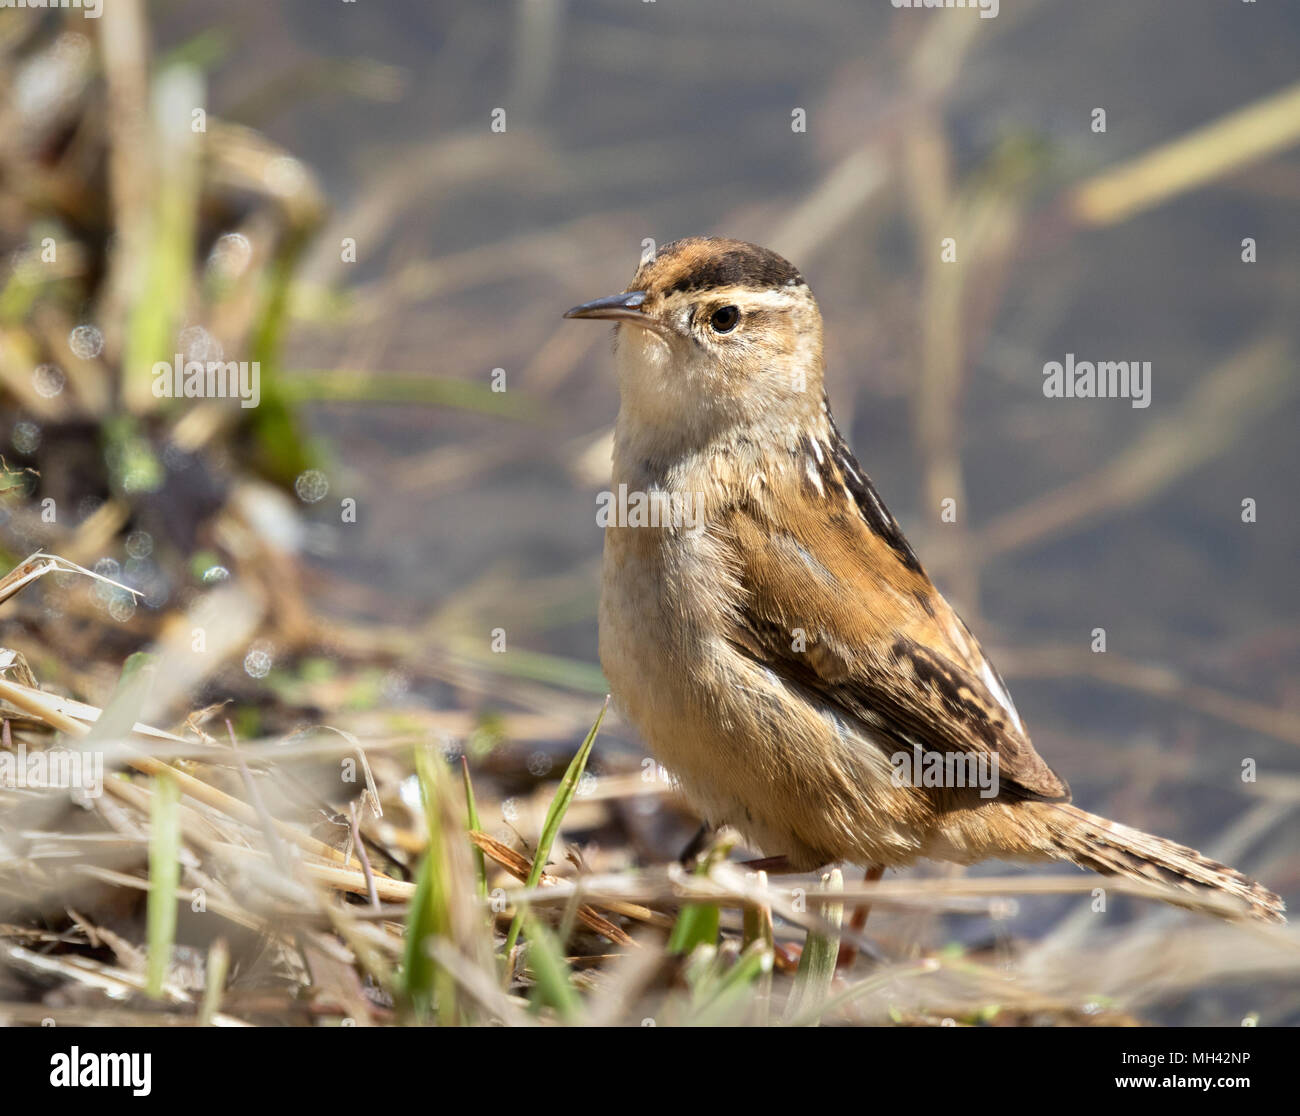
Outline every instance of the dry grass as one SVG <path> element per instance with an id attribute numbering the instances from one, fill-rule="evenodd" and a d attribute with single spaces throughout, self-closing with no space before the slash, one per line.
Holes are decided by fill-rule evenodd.
<path id="1" fill-rule="evenodd" d="M 443 522 L 426 546 L 424 502 L 551 470 L 579 490 L 604 483 L 610 397 L 589 371 L 604 358 L 590 332 L 566 330 L 557 310 L 605 289 L 632 231 L 708 219 L 787 253 L 846 292 L 825 301 L 843 366 L 894 369 L 842 387 L 840 413 L 898 401 L 919 458 L 919 506 L 977 499 L 968 450 L 977 364 L 1036 265 L 1081 256 L 1103 231 L 1210 188 L 1294 201 L 1295 88 L 1274 91 L 1136 152 L 1075 166 L 1013 136 L 989 142 L 975 165 L 953 136 L 964 76 L 1038 16 L 1030 5 L 986 32 L 978 20 L 897 21 L 860 61 L 820 75 L 820 48 L 844 17 L 830 4 L 798 16 L 770 0 L 732 53 L 701 52 L 698 37 L 602 23 L 566 25 L 561 5 L 520 5 L 513 95 L 540 120 L 570 49 L 590 80 L 617 73 L 610 118 L 627 110 L 624 75 L 670 53 L 682 82 L 743 82 L 760 61 L 772 83 L 801 81 L 817 68 L 818 172 L 801 188 L 712 181 L 699 137 L 670 132 L 571 144 L 539 127 L 511 140 L 437 120 L 331 210 L 314 171 L 249 123 L 279 96 L 398 101 L 411 75 L 381 62 L 319 60 L 251 92 L 199 137 L 184 127 L 219 64 L 202 35 L 162 59 L 138 0 L 115 0 L 111 20 L 0 22 L 0 243 L 13 261 L 0 284 L 0 526 L 0 760 L 84 753 L 104 766 L 97 793 L 0 782 L 0 1022 L 132 1025 L 657 1024 L 1129 1024 L 1187 1003 L 1188 1021 L 1293 1020 L 1300 1014 L 1300 940 L 1292 930 L 1230 922 L 1211 898 L 1197 912 L 1164 908 L 1158 889 L 1106 882 L 1080 875 L 970 877 L 940 869 L 862 886 L 852 877 L 770 878 L 741 868 L 725 834 L 691 873 L 672 858 L 694 820 L 612 714 L 589 758 L 582 750 L 605 689 L 589 641 L 597 574 L 594 554 L 540 568 L 476 531 L 481 505 Z M 1045 546 L 1157 512 L 1179 484 L 1250 450 L 1257 430 L 1295 399 L 1295 321 L 1279 314 L 1229 352 L 1187 368 L 1181 398 L 1133 436 L 1117 433 L 1089 466 L 1023 439 L 1034 483 L 943 535 L 931 564 L 971 618 L 995 574 Z M 1104 702 L 1140 701 L 1196 739 L 1276 743 L 1236 822 L 1203 839 L 1283 890 L 1298 870 L 1284 827 L 1300 792 L 1290 752 L 1300 735 L 1285 665 L 1300 643 L 1287 612 L 1254 640 L 1198 658 L 1175 632 L 1154 635 L 1172 658 L 1085 652 L 1056 630 L 995 656 L 1011 678 L 1091 680 Z M 435 587 L 417 598 L 366 570 L 306 557 L 322 519 L 288 495 L 324 476 L 360 484 L 351 454 L 374 453 L 373 413 L 396 403 L 392 430 L 421 437 L 383 460 L 366 513 L 387 517 L 386 556 Z M 262 362 L 262 406 L 157 400 L 144 372 L 184 337 Z M 1126 782 L 1134 806 L 1210 781 L 1197 756 L 1156 784 L 1132 742 L 1061 718 L 1047 729 Z M 547 219 L 422 251 L 427 212 L 457 213 L 504 184 Z M 499 16 L 474 10 L 460 18 L 430 70 L 437 105 L 454 103 L 497 37 Z M 497 395 L 469 375 L 489 351 L 510 369 L 511 392 Z M 320 414 L 358 420 L 335 451 L 307 432 Z M 362 245 L 365 276 L 356 280 L 337 249 L 346 236 Z M 1054 312 L 1034 302 L 1024 341 L 1049 334 Z M 509 617 L 509 654 L 494 654 L 483 635 Z M 844 914 L 868 897 L 874 910 L 864 936 Z M 1025 591 L 1062 595 L 1051 564 Z M 961 247 L 954 267 L 930 250 L 948 236 Z M 978 448 L 1023 434 L 1008 418 Z"/>

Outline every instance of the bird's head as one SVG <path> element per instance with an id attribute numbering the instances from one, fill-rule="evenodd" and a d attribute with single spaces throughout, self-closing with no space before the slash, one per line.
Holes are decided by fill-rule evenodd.
<path id="1" fill-rule="evenodd" d="M 733 430 L 760 437 L 764 432 L 807 427 L 821 410 L 823 374 L 821 315 L 808 285 L 792 264 L 772 251 L 741 241 L 718 238 L 688 238 L 668 244 L 641 265 L 626 291 L 572 308 L 564 317 L 616 322 L 616 359 L 622 400 L 620 423 L 662 430 L 663 440 L 690 449 Z"/>

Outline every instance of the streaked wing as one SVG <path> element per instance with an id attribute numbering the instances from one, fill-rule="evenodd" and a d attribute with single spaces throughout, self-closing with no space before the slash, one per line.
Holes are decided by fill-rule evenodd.
<path id="1" fill-rule="evenodd" d="M 803 447 L 804 459 L 766 478 L 768 489 L 736 506 L 719 526 L 719 536 L 732 547 L 731 559 L 743 594 L 730 638 L 734 646 L 867 727 L 882 743 L 929 752 L 997 752 L 1001 790 L 1025 797 L 1068 801 L 1069 789 L 1035 752 L 997 673 L 968 629 L 930 582 L 889 512 L 832 425 L 828 440 Z M 822 512 L 793 521 L 782 517 L 782 508 L 807 507 L 811 500 Z M 773 485 L 799 485 L 800 494 L 771 490 Z"/>

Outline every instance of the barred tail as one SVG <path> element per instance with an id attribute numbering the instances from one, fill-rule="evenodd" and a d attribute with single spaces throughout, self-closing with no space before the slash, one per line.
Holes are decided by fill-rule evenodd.
<path id="1" fill-rule="evenodd" d="M 1265 921 L 1284 922 L 1284 904 L 1279 896 L 1233 869 L 1209 859 L 1187 847 L 1064 804 L 1033 803 L 1034 808 L 1061 856 L 1081 867 L 1105 874 L 1117 875 L 1143 882 L 1163 883 L 1189 892 L 1218 891 L 1234 897 L 1248 906 L 1250 915 Z"/>

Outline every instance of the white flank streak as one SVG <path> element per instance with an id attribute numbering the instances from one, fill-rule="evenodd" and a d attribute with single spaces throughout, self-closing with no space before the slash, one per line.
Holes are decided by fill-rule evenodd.
<path id="1" fill-rule="evenodd" d="M 1023 726 L 1009 694 L 1001 684 L 987 660 L 981 659 L 981 677 L 990 692 L 1010 716 L 1016 727 L 1019 731 L 1023 732 Z"/>
<path id="2" fill-rule="evenodd" d="M 873 490 L 867 488 L 867 492 L 878 515 L 884 522 L 888 523 L 891 519 Z"/>
<path id="3" fill-rule="evenodd" d="M 818 473 L 811 460 L 805 459 L 805 470 L 810 480 L 816 488 L 819 494 L 824 495 L 824 489 Z"/>

